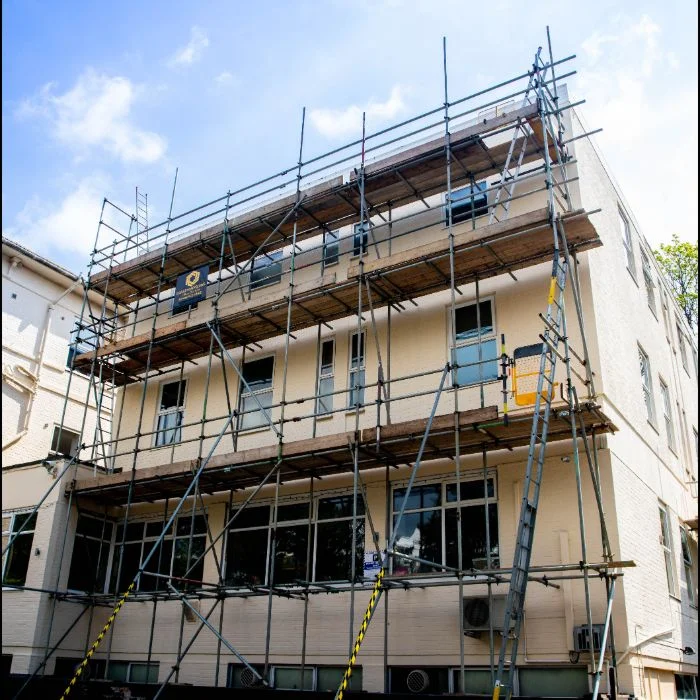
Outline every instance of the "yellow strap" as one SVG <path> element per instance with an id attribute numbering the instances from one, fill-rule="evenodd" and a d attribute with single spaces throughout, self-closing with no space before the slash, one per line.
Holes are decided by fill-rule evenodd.
<path id="1" fill-rule="evenodd" d="M 69 694 L 79 678 L 94 653 L 106 634 L 127 598 L 131 594 L 136 582 L 132 581 L 126 592 L 122 596 L 104 626 L 102 630 L 79 666 L 74 676 L 60 698 L 60 700 L 64 700 Z"/>
<path id="2" fill-rule="evenodd" d="M 354 665 L 371 618 L 374 609 L 377 603 L 379 596 L 381 587 L 381 583 L 386 570 L 382 567 L 378 573 L 376 582 L 367 608 L 356 640 L 344 675 L 336 694 L 335 700 L 342 700 L 344 692 L 347 688 L 349 684 L 349 680 L 352 674 L 352 669 Z"/>

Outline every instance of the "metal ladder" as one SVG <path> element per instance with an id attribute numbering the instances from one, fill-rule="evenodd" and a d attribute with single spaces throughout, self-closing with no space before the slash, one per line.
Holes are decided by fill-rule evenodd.
<path id="1" fill-rule="evenodd" d="M 568 271 L 567 258 L 559 254 L 557 222 L 553 221 L 555 246 L 545 322 L 533 419 L 513 564 L 506 607 L 496 680 L 492 700 L 498 700 L 502 692 L 506 700 L 512 695 L 519 640 L 522 625 L 525 596 L 529 572 L 550 417 L 555 384 L 554 379 L 564 313 L 564 293 Z M 506 668 L 507 646 L 511 642 L 509 664 Z M 512 635 L 507 633 L 513 626 Z"/>
<path id="2" fill-rule="evenodd" d="M 140 191 L 137 185 L 135 199 L 135 216 L 137 253 L 148 252 L 148 233 L 142 234 L 148 230 L 148 209 L 147 194 Z"/>

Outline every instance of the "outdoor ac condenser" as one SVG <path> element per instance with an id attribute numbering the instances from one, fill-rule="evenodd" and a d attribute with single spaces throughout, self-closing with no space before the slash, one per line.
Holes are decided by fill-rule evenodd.
<path id="1" fill-rule="evenodd" d="M 467 636 L 479 636 L 484 632 L 488 632 L 491 626 L 497 633 L 502 633 L 507 597 L 506 595 L 494 595 L 491 599 L 491 607 L 488 596 L 470 597 L 464 597 L 464 604 L 463 631 Z M 515 624 L 511 620 L 511 627 Z"/>

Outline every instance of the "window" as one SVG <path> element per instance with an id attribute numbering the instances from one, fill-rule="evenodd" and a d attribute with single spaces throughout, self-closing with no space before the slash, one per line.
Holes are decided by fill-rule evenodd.
<path id="1" fill-rule="evenodd" d="M 64 427 L 56 425 L 53 432 L 51 447 L 51 452 L 57 455 L 72 457 L 76 455 L 78 451 L 80 436 L 79 434 Z"/>
<path id="2" fill-rule="evenodd" d="M 186 387 L 186 380 L 162 384 L 157 420 L 157 425 L 155 439 L 155 446 L 172 445 L 180 442 L 182 438 L 181 426 L 183 422 Z"/>
<path id="3" fill-rule="evenodd" d="M 518 677 L 521 697 L 565 697 L 578 698 L 589 694 L 589 681 L 586 667 L 573 668 L 551 667 L 549 668 L 524 668 L 518 669 Z"/>
<path id="4" fill-rule="evenodd" d="M 3 585 L 23 586 L 26 580 L 27 572 L 32 550 L 33 538 L 36 527 L 37 513 L 24 512 L 26 513 L 16 513 L 2 517 L 2 544 L 3 550 L 15 533 L 22 529 L 21 533 L 17 535 L 9 548 L 4 554 L 2 564 L 2 579 Z"/>
<path id="5" fill-rule="evenodd" d="M 660 384 L 662 400 L 663 414 L 667 438 L 668 447 L 675 452 L 675 437 L 671 412 L 671 403 L 669 394 L 669 390 L 666 384 L 660 378 Z"/>
<path id="6" fill-rule="evenodd" d="M 76 316 L 74 326 L 70 335 L 70 342 L 66 365 L 69 370 L 72 367 L 73 361 L 76 356 L 93 351 L 96 346 L 96 338 L 95 333 L 85 328 L 81 328 L 80 318 Z"/>
<path id="7" fill-rule="evenodd" d="M 670 315 L 668 303 L 668 298 L 666 292 L 664 291 L 661 279 L 659 279 L 657 285 L 659 289 L 659 294 L 662 306 L 662 313 L 664 322 L 664 326 L 667 337 L 670 341 L 672 337 L 671 328 Z"/>
<path id="8" fill-rule="evenodd" d="M 345 667 L 339 666 L 317 666 L 305 665 L 304 670 L 303 689 L 302 687 L 301 666 L 272 666 L 272 686 L 277 689 L 296 690 L 304 689 L 325 692 L 335 692 L 339 686 L 345 673 Z M 247 688 L 255 684 L 255 676 L 247 667 L 241 664 L 229 664 L 228 673 L 227 687 L 238 688 Z M 349 682 L 348 691 L 358 692 L 362 690 L 362 666 L 355 666 Z M 262 666 L 253 666 L 261 676 L 263 671 Z"/>
<path id="9" fill-rule="evenodd" d="M 648 305 L 655 317 L 656 315 L 656 307 L 654 289 L 654 282 L 653 282 L 649 260 L 645 253 L 641 251 L 643 274 L 647 297 Z"/>
<path id="10" fill-rule="evenodd" d="M 325 231 L 323 237 L 323 266 L 324 268 L 338 263 L 339 257 L 339 231 Z"/>
<path id="11" fill-rule="evenodd" d="M 364 405 L 365 373 L 365 331 L 358 333 L 352 333 L 350 341 L 349 374 L 348 385 L 348 408 L 352 408 Z"/>
<path id="12" fill-rule="evenodd" d="M 640 345 L 638 349 L 644 401 L 646 406 L 647 418 L 652 425 L 655 425 L 655 411 L 653 397 L 653 391 L 651 373 L 648 357 Z"/>
<path id="13" fill-rule="evenodd" d="M 470 220 L 476 217 L 484 215 L 488 212 L 487 201 L 487 182 L 477 183 L 452 191 L 451 199 L 452 224 Z M 449 225 L 449 208 L 450 204 L 446 200 L 445 221 L 445 225 Z"/>
<path id="14" fill-rule="evenodd" d="M 455 311 L 456 331 L 455 335 L 456 345 L 454 355 L 454 361 L 459 367 L 454 375 L 454 382 L 461 386 L 466 386 L 484 381 L 491 381 L 498 378 L 498 355 L 493 315 L 493 303 L 491 299 L 479 302 L 477 314 L 477 304 L 473 303 L 459 307 Z"/>
<path id="15" fill-rule="evenodd" d="M 239 429 L 244 430 L 268 425 L 271 418 L 271 410 L 273 395 L 274 356 L 246 362 L 244 362 L 242 371 L 243 379 L 240 384 L 239 417 Z"/>
<path id="16" fill-rule="evenodd" d="M 82 665 L 83 659 L 75 657 L 58 657 L 56 660 L 53 675 L 60 678 L 72 679 L 79 666 Z M 81 675 L 81 680 L 92 679 L 100 679 L 104 678 L 106 666 L 106 660 L 100 659 L 96 659 L 92 657 L 83 671 Z"/>
<path id="17" fill-rule="evenodd" d="M 264 253 L 253 259 L 250 277 L 250 290 L 277 283 L 281 281 L 282 265 L 281 261 L 282 255 L 282 251 L 273 251 L 268 253 Z"/>
<path id="18" fill-rule="evenodd" d="M 110 559 L 113 529 L 113 522 L 80 513 L 78 519 L 69 575 L 68 584 L 69 589 L 78 591 L 104 593 L 106 583 L 108 579 L 108 567 Z"/>
<path id="19" fill-rule="evenodd" d="M 636 270 L 631 232 L 630 224 L 627 218 L 620 208 L 618 208 L 619 221 L 621 232 L 623 245 L 625 249 L 627 258 L 627 266 L 629 271 L 633 277 L 636 277 Z"/>
<path id="20" fill-rule="evenodd" d="M 684 369 L 689 373 L 688 368 L 688 362 L 686 350 L 685 345 L 685 339 L 684 334 L 681 328 L 680 323 L 677 322 L 676 326 L 678 338 L 679 350 L 682 364 Z"/>
<path id="21" fill-rule="evenodd" d="M 669 521 L 669 513 L 666 505 L 659 503 L 660 524 L 661 528 L 660 541 L 663 549 L 667 578 L 668 587 L 670 595 L 677 596 L 675 572 L 673 564 L 672 545 L 670 536 Z"/>
<path id="22" fill-rule="evenodd" d="M 159 662 L 141 662 L 117 661 L 111 660 L 107 672 L 107 678 L 111 680 L 136 683 L 158 683 Z"/>
<path id="23" fill-rule="evenodd" d="M 457 507 L 461 505 L 462 527 L 462 565 L 464 569 L 482 569 L 487 567 L 486 507 L 488 512 L 489 542 L 492 568 L 499 567 L 498 520 L 494 478 L 490 477 L 487 482 L 487 495 L 485 499 L 483 478 L 462 481 L 460 485 L 460 496 L 458 500 L 456 483 L 442 483 L 413 485 L 400 525 L 395 550 L 409 556 L 393 558 L 393 573 L 398 575 L 436 571 L 440 569 L 415 560 L 420 559 L 456 568 L 458 564 L 458 554 Z M 405 488 L 401 487 L 393 490 L 393 511 L 395 524 L 405 495 Z"/>
<path id="24" fill-rule="evenodd" d="M 278 506 L 274 570 L 274 584 L 292 584 L 306 580 L 335 582 L 350 580 L 352 572 L 352 524 L 353 496 L 343 495 L 317 498 L 314 503 L 316 514 L 309 527 L 309 502 L 282 503 Z M 226 549 L 226 585 L 263 585 L 269 580 L 268 561 L 272 541 L 273 509 L 270 505 L 245 507 L 230 526 Z M 358 579 L 363 576 L 364 545 L 364 503 L 358 495 L 357 507 L 355 572 Z M 307 555 L 311 567 L 307 577 Z"/>
<path id="25" fill-rule="evenodd" d="M 680 529 L 680 538 L 682 554 L 682 562 L 684 574 L 684 578 L 686 586 L 689 603 L 692 605 L 697 605 L 695 587 L 693 577 L 693 562 L 687 532 L 682 526 Z"/>
<path id="26" fill-rule="evenodd" d="M 318 394 L 316 410 L 317 414 L 328 414 L 332 412 L 333 408 L 334 374 L 334 361 L 335 341 L 331 339 L 321 342 L 321 352 L 319 360 L 318 375 Z"/>
<path id="27" fill-rule="evenodd" d="M 177 518 L 174 529 L 168 532 L 151 559 L 145 571 L 173 577 L 184 577 L 190 566 L 204 553 L 206 534 L 206 516 L 202 514 L 195 515 L 193 524 L 191 513 Z M 161 520 L 127 523 L 125 532 L 123 522 L 117 525 L 111 568 L 109 591 L 117 593 L 125 591 L 163 531 L 164 524 Z M 197 588 L 196 582 L 202 579 L 204 564 L 203 557 L 186 576 L 192 583 L 175 580 L 171 583 L 179 590 Z M 153 577 L 145 573 L 139 578 L 138 591 L 168 590 L 165 579 Z M 122 558 L 121 571 L 117 580 L 122 540 L 124 540 L 124 554 Z"/>
<path id="28" fill-rule="evenodd" d="M 677 700 L 698 700 L 698 695 L 695 678 L 691 675 L 685 675 L 675 674 L 675 683 Z"/>
<path id="29" fill-rule="evenodd" d="M 8 677 L 11 673 L 12 659 L 13 655 L 2 653 L 2 661 L 1 676 L 3 679 Z"/>
<path id="30" fill-rule="evenodd" d="M 353 230 L 353 256 L 359 256 L 363 255 L 367 252 L 368 244 L 369 222 L 364 222 L 355 224 Z"/>

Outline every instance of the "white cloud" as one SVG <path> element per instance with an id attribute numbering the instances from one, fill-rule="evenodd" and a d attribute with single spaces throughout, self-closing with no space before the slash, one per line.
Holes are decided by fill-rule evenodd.
<path id="1" fill-rule="evenodd" d="M 225 71 L 216 76 L 215 81 L 218 84 L 223 85 L 231 83 L 235 77 L 229 72 Z"/>
<path id="2" fill-rule="evenodd" d="M 161 136 L 153 132 L 142 130 L 131 122 L 131 110 L 139 90 L 126 77 L 101 75 L 89 67 L 78 79 L 74 87 L 62 95 L 55 94 L 55 83 L 49 83 L 42 87 L 36 96 L 22 102 L 16 112 L 18 118 L 42 116 L 51 122 L 54 135 L 61 142 L 83 154 L 93 147 L 100 147 L 126 162 L 152 163 L 162 158 L 166 149 L 166 142 Z"/>
<path id="3" fill-rule="evenodd" d="M 3 229 L 3 235 L 47 257 L 56 257 L 56 253 L 71 253 L 80 254 L 86 260 L 94 245 L 103 198 L 109 182 L 104 175 L 97 173 L 84 179 L 58 203 L 47 202 L 36 195 L 30 199 L 16 216 L 14 225 Z M 110 232 L 106 227 L 102 227 L 101 238 L 97 245 L 107 245 L 116 235 Z M 123 228 L 122 221 L 118 227 L 113 221 L 114 228 Z"/>
<path id="4" fill-rule="evenodd" d="M 389 98 L 384 102 L 371 101 L 365 106 L 351 105 L 343 109 L 311 109 L 309 116 L 312 124 L 318 132 L 329 138 L 334 138 L 356 134 L 361 134 L 362 126 L 362 112 L 366 112 L 366 120 L 368 124 L 374 125 L 394 118 L 405 109 L 404 97 L 406 90 L 401 85 L 397 85 L 392 88 Z"/>
<path id="5" fill-rule="evenodd" d="M 588 101 L 582 112 L 590 129 L 603 127 L 603 132 L 596 138 L 639 222 L 643 233 L 654 247 L 677 231 L 681 238 L 691 238 L 697 228 L 697 169 L 690 166 L 687 155 L 697 149 L 698 90 L 693 81 L 678 82 L 678 59 L 669 46 L 663 46 L 663 29 L 646 14 L 635 20 L 621 16 L 608 23 L 606 35 L 596 31 L 582 43 L 585 62 L 576 79 L 576 91 Z M 670 177 L 681 178 L 684 183 L 682 190 L 672 190 L 688 198 L 682 207 L 661 206 L 663 184 Z"/>
<path id="6" fill-rule="evenodd" d="M 205 32 L 197 26 L 192 26 L 190 34 L 190 41 L 183 47 L 178 50 L 168 61 L 168 65 L 172 67 L 183 65 L 191 65 L 200 59 L 204 50 L 209 44 L 209 40 Z"/>

